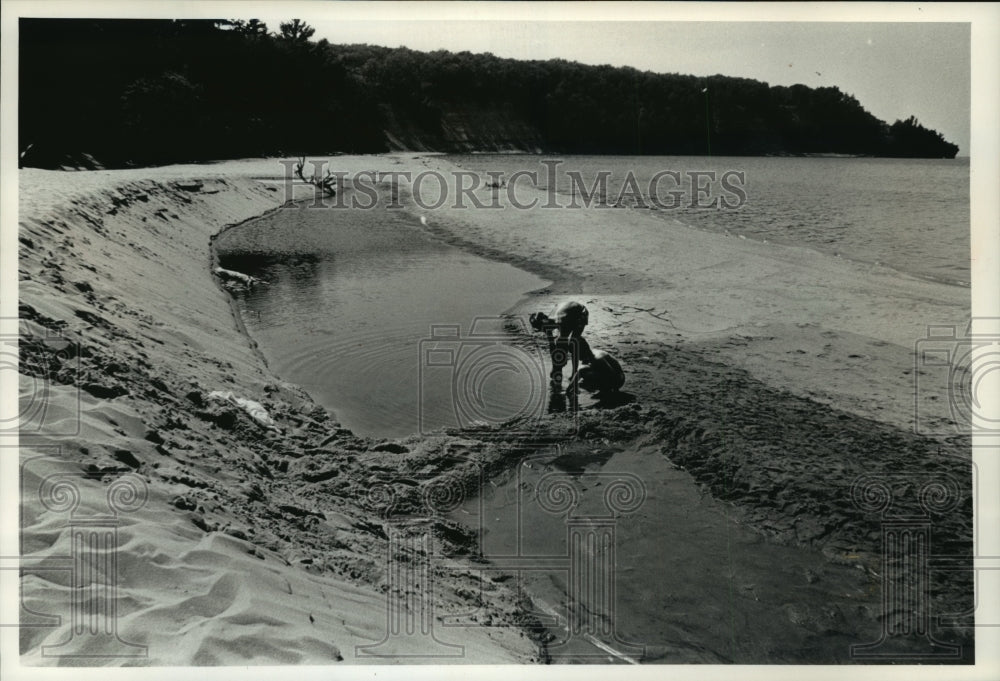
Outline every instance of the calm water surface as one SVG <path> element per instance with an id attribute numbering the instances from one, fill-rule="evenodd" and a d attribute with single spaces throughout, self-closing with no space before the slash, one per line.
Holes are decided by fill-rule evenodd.
<path id="1" fill-rule="evenodd" d="M 476 421 L 496 422 L 531 411 L 541 400 L 538 393 L 542 360 L 497 351 L 510 336 L 503 319 L 473 321 L 480 317 L 497 317 L 514 306 L 527 292 L 547 286 L 547 282 L 509 265 L 491 262 L 438 242 L 420 230 L 416 217 L 404 211 L 288 208 L 223 235 L 217 242 L 223 265 L 256 275 L 269 283 L 240 298 L 245 323 L 278 376 L 305 387 L 318 402 L 335 412 L 343 424 L 361 434 L 395 437 L 440 426 L 467 425 Z M 728 171 L 743 172 L 746 201 L 737 208 L 691 208 L 689 190 L 676 209 L 649 209 L 651 215 L 707 230 L 769 242 L 802 245 L 834 256 L 884 264 L 911 275 L 966 286 L 969 279 L 969 159 L 933 160 L 833 158 L 606 157 L 564 157 L 553 173 L 541 162 L 549 157 L 518 155 L 447 156 L 461 167 L 478 172 L 538 172 L 536 186 L 554 188 L 562 205 L 571 201 L 572 186 L 568 173 L 577 173 L 589 189 L 600 171 L 609 171 L 605 202 L 633 205 L 603 210 L 641 210 L 642 197 L 620 196 L 631 172 L 641 193 L 648 192 L 651 178 L 662 171 L 712 171 L 719 177 Z M 710 181 L 711 195 L 733 203 L 737 196 Z M 434 339 L 435 327 L 459 327 L 448 337 Z M 660 185 L 661 199 L 672 186 L 669 179 Z"/>
<path id="2" fill-rule="evenodd" d="M 541 365 L 537 352 L 526 353 L 510 345 L 510 321 L 499 316 L 530 291 L 546 287 L 549 282 L 511 266 L 479 258 L 429 238 L 420 231 L 413 216 L 398 210 L 310 210 L 287 208 L 225 234 L 216 242 L 222 266 L 254 275 L 269 282 L 238 298 L 244 323 L 277 375 L 306 389 L 317 402 L 334 412 L 340 422 L 358 434 L 392 437 L 449 426 L 495 423 L 527 415 L 544 406 L 539 390 Z"/>
<path id="3" fill-rule="evenodd" d="M 681 172 L 681 190 L 687 190 L 680 207 L 649 211 L 666 219 L 676 219 L 693 227 L 779 243 L 788 243 L 863 262 L 877 262 L 909 274 L 967 286 L 970 278 L 969 158 L 948 160 L 853 158 L 742 157 L 669 157 L 545 156 L 477 154 L 447 156 L 451 162 L 476 172 L 499 171 L 507 178 L 520 169 L 539 174 L 537 186 L 551 188 L 568 198 L 573 188 L 569 173 L 578 173 L 588 191 L 600 171 L 609 171 L 606 200 L 613 203 L 619 197 L 631 171 L 644 198 L 648 198 L 651 178 L 663 170 Z M 744 173 L 746 201 L 736 209 L 691 208 L 689 171 L 714 171 L 718 177 L 731 170 Z M 716 197 L 738 204 L 737 196 L 704 178 L 700 183 L 714 187 L 714 192 L 699 202 L 708 204 Z M 663 204 L 670 205 L 674 181 L 666 176 L 656 188 Z M 561 160 L 553 175 L 541 161 Z M 521 183 L 532 184 L 531 178 L 520 178 Z"/>

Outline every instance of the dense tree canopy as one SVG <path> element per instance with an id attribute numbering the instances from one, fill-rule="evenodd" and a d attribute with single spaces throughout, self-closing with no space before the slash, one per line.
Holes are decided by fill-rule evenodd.
<path id="1" fill-rule="evenodd" d="M 759 155 L 823 153 L 953 158 L 958 148 L 911 118 L 890 125 L 875 118 L 852 96 L 836 88 L 772 87 L 759 81 L 718 75 L 706 78 L 560 61 L 517 61 L 486 54 L 431 52 L 311 41 L 315 29 L 298 20 L 283 21 L 275 32 L 259 21 L 213 21 L 21 19 L 20 26 L 20 145 L 26 165 L 56 167 L 89 154 L 105 165 L 136 165 L 292 153 L 375 152 L 395 146 L 446 151 L 536 149 L 562 153 Z"/>

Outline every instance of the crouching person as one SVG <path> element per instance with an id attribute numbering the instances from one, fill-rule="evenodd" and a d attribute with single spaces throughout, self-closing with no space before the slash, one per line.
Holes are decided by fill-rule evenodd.
<path id="1" fill-rule="evenodd" d="M 544 331 L 548 339 L 552 365 L 550 376 L 550 388 L 555 394 L 562 390 L 563 369 L 567 364 L 571 364 L 571 375 L 566 390 L 567 394 L 575 394 L 579 386 L 591 392 L 616 392 L 624 385 L 625 376 L 620 364 L 610 354 L 600 351 L 594 352 L 582 334 L 589 321 L 589 312 L 585 306 L 575 301 L 570 301 L 559 305 L 553 320 L 542 313 L 535 313 L 529 317 L 533 328 Z"/>
<path id="2" fill-rule="evenodd" d="M 625 383 L 625 374 L 619 362 L 612 355 L 599 350 L 593 352 L 591 361 L 580 367 L 575 377 L 571 377 L 569 391 L 572 387 L 575 379 L 579 386 L 590 392 L 601 393 L 611 393 L 619 391 Z"/>

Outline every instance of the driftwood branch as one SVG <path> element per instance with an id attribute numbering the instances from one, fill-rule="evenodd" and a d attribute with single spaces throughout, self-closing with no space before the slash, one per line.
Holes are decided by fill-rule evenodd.
<path id="1" fill-rule="evenodd" d="M 667 323 L 676 329 L 681 330 L 677 327 L 676 327 L 670 319 L 664 316 L 668 310 L 658 313 L 654 312 L 655 308 L 641 308 L 629 305 L 623 305 L 620 307 L 631 309 L 640 312 L 645 312 L 651 316 Z"/>
<path id="2" fill-rule="evenodd" d="M 312 178 L 307 179 L 304 175 L 304 171 L 306 160 L 304 156 L 299 158 L 295 168 L 295 173 L 302 181 L 312 185 L 319 189 L 329 196 L 336 196 L 336 179 L 332 174 L 328 169 L 325 176 L 320 177 L 318 173 L 314 171 Z"/>
<path id="3" fill-rule="evenodd" d="M 219 277 L 225 287 L 232 290 L 233 289 L 250 290 L 258 284 L 265 283 L 263 280 L 237 271 L 225 269 L 217 266 L 214 270 L 215 275 Z"/>

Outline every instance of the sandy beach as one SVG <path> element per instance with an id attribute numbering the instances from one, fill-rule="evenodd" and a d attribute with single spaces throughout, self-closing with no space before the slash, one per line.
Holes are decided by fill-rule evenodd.
<path id="1" fill-rule="evenodd" d="M 539 615 L 560 598 L 483 567 L 475 530 L 464 525 L 449 502 L 436 509 L 428 485 L 474 497 L 483 479 L 504 480 L 544 443 L 590 474 L 609 466 L 648 479 L 677 547 L 664 564 L 684 596 L 642 656 L 598 649 L 599 661 L 682 662 L 851 662 L 850 645 L 873 642 L 898 613 L 882 611 L 882 515 L 858 502 L 858 483 L 865 475 L 896 494 L 892 518 L 921 511 L 926 485 L 945 484 L 949 505 L 930 519 L 935 554 L 959 560 L 972 554 L 970 438 L 917 434 L 914 427 L 914 346 L 931 325 L 966 324 L 970 291 L 800 249 L 707 233 L 641 210 L 479 210 L 449 206 L 423 211 L 406 182 L 376 187 L 383 200 L 396 192 L 414 225 L 449 244 L 520 267 L 554 283 L 527 295 L 510 314 L 520 317 L 574 298 L 590 307 L 589 343 L 614 353 L 626 367 L 628 400 L 580 412 L 578 422 L 553 415 L 532 432 L 455 432 L 390 440 L 355 437 L 303 390 L 271 372 L 214 272 L 212 240 L 221 232 L 281 207 L 287 197 L 286 169 L 278 158 L 116 171 L 20 171 L 20 291 L 22 404 L 45 403 L 34 431 L 21 434 L 23 597 L 22 664 L 200 665 L 414 663 L 417 651 L 438 650 L 434 663 L 534 663 L 551 661 L 552 631 Z M 115 512 L 114 622 L 123 657 L 100 657 L 109 639 L 75 633 L 69 605 L 74 592 L 65 557 L 77 519 L 107 517 L 112 486 L 130 480 L 139 501 Z M 455 168 L 440 155 L 396 154 L 331 159 L 350 178 L 362 171 L 435 170 L 448 179 Z M 971 575 L 938 571 L 926 592 L 938 616 L 971 608 Z M 975 658 L 971 620 L 959 618 L 939 638 L 961 647 L 960 661 Z M 921 406 L 936 432 L 954 432 L 946 394 Z M 53 502 L 53 475 L 72 482 L 79 505 Z M 416 634 L 387 636 L 399 606 Z M 739 618 L 740 643 L 714 621 Z M 733 591 L 723 600 L 713 576 L 717 567 Z M 899 641 L 902 653 L 919 651 L 925 640 Z M 308 202 L 314 189 L 296 182 L 295 197 Z M 429 604 L 413 600 L 433 580 Z M 442 189 L 424 185 L 424 204 Z M 420 632 L 425 622 L 440 622 L 433 635 Z M 59 657 L 59 646 L 83 656 Z M 541 467 L 567 465 L 542 457 Z"/>

